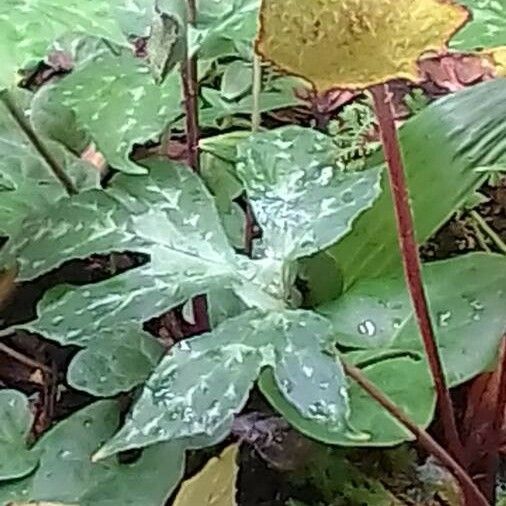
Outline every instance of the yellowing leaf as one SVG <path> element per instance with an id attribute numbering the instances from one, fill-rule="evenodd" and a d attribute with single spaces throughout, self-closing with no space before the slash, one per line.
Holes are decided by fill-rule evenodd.
<path id="1" fill-rule="evenodd" d="M 503 46 L 495 48 L 489 52 L 492 62 L 495 68 L 496 74 L 498 76 L 506 77 L 506 46 Z"/>
<path id="2" fill-rule="evenodd" d="M 289 73 L 303 77 L 320 90 L 332 88 L 364 88 L 396 78 L 403 78 L 416 81 L 418 77 L 417 61 L 423 54 L 444 49 L 449 38 L 467 21 L 469 14 L 463 6 L 457 5 L 450 0 L 262 0 L 260 31 L 257 42 L 257 50 L 263 57 Z"/>
<path id="3" fill-rule="evenodd" d="M 181 489 L 172 506 L 236 506 L 235 496 L 236 492 L 236 480 L 238 468 L 236 462 L 239 446 L 235 444 L 226 448 L 218 458 L 212 458 L 201 471 L 195 476 L 182 484 Z"/>

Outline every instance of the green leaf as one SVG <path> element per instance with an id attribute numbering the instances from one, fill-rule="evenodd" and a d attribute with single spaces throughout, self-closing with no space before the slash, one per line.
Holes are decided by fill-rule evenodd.
<path id="1" fill-rule="evenodd" d="M 184 446 L 180 441 L 155 446 L 145 451 L 138 460 L 131 464 L 120 464 L 115 458 L 99 463 L 92 463 L 91 456 L 98 446 L 112 434 L 118 425 L 120 413 L 117 403 L 113 401 L 100 401 L 76 413 L 57 425 L 40 439 L 35 448 L 41 455 L 39 466 L 34 474 L 23 480 L 6 483 L 0 489 L 0 505 L 5 506 L 12 501 L 49 501 L 77 504 L 81 506 L 113 506 L 128 505 L 159 506 L 163 505 L 182 477 L 184 469 Z M 131 487 L 133 481 L 137 486 Z"/>
<path id="2" fill-rule="evenodd" d="M 334 432 L 312 423 L 303 417 L 284 399 L 275 383 L 271 372 L 265 371 L 261 376 L 259 385 L 262 392 L 276 409 L 297 429 L 310 437 L 326 443 L 348 446 L 390 446 L 414 438 L 401 426 L 359 386 L 353 382 L 348 390 L 350 411 L 349 425 L 353 430 Z M 404 352 L 398 352 L 396 357 L 380 358 L 369 365 L 365 364 L 362 368 L 363 373 L 398 406 L 407 412 L 416 423 L 424 427 L 430 423 L 434 411 L 435 397 L 431 379 L 426 364 L 421 355 L 409 356 Z"/>
<path id="3" fill-rule="evenodd" d="M 453 49 L 464 52 L 477 51 L 477 50 L 493 48 L 506 45 L 506 2 L 503 0 L 460 0 L 458 2 L 469 8 L 472 15 L 471 20 L 460 30 L 456 34 L 451 40 L 449 46 Z"/>
<path id="4" fill-rule="evenodd" d="M 400 134 L 414 214 L 418 242 L 422 243 L 458 209 L 484 180 L 483 174 L 476 173 L 473 168 L 496 164 L 506 157 L 506 124 L 503 120 L 506 114 L 506 79 L 496 79 L 453 94 L 432 104 L 402 127 Z M 345 288 L 353 285 L 358 279 L 379 276 L 401 268 L 392 199 L 385 172 L 382 184 L 384 190 L 371 208 L 362 214 L 354 224 L 353 231 L 328 251 L 335 257 L 345 278 Z M 377 165 L 382 155 L 379 153 L 370 161 L 370 165 Z"/>
<path id="5" fill-rule="evenodd" d="M 17 256 L 19 268 L 19 279 L 32 279 L 73 258 L 84 258 L 92 254 L 129 250 L 150 255 L 150 263 L 101 282 L 83 287 L 58 287 L 48 292 L 38 306 L 39 319 L 25 327 L 63 344 L 73 344 L 90 348 L 75 358 L 78 362 L 70 367 L 72 383 L 96 394 L 110 395 L 138 383 L 148 371 L 149 363 L 155 360 L 153 347 L 140 332 L 142 322 L 154 317 L 213 287 L 230 288 L 233 281 L 240 283 L 236 258 L 222 229 L 210 195 L 205 191 L 198 177 L 185 167 L 153 161 L 150 175 L 140 179 L 135 176 L 118 176 L 108 191 L 90 191 L 57 203 L 46 215 L 25 221 L 18 237 L 6 243 L 6 256 Z M 104 364 L 104 354 L 111 346 L 119 350 L 114 355 L 118 361 Z M 82 373 L 91 366 L 101 369 L 101 374 L 89 377 L 86 384 Z M 122 338 L 130 346 L 128 354 L 120 352 Z M 138 337 L 132 336 L 131 323 L 139 329 Z M 126 333 L 123 324 L 129 324 Z M 139 367 L 131 367 L 134 361 Z"/>
<path id="6" fill-rule="evenodd" d="M 428 295 L 431 315 L 447 380 L 451 386 L 457 385 L 483 371 L 493 363 L 506 323 L 504 312 L 506 300 L 506 257 L 492 254 L 477 253 L 425 265 L 423 271 L 425 287 Z M 338 342 L 344 346 L 362 349 L 374 348 L 379 349 L 395 348 L 410 351 L 422 351 L 423 347 L 403 277 L 399 275 L 359 281 L 340 298 L 319 308 L 320 312 L 333 322 Z"/>
<path id="7" fill-rule="evenodd" d="M 159 82 L 163 81 L 176 64 L 181 61 L 184 56 L 184 41 L 183 30 L 177 18 L 168 14 L 161 12 L 154 16 L 151 27 L 151 31 L 147 46 L 148 59 L 154 74 Z"/>
<path id="8" fill-rule="evenodd" d="M 0 235 L 13 235 L 18 231 L 22 221 L 32 214 L 44 213 L 44 209 L 66 195 L 65 189 L 55 177 L 44 159 L 19 127 L 0 100 Z M 79 189 L 83 189 L 98 186 L 98 176 L 97 171 L 71 154 L 64 151 L 55 143 L 44 138 L 44 131 L 39 125 L 35 125 L 35 130 L 51 152 L 74 182 Z M 11 95 L 20 108 L 28 113 L 33 104 L 31 94 L 24 92 L 19 92 Z"/>
<path id="9" fill-rule="evenodd" d="M 189 37 L 189 43 L 190 53 L 199 50 L 201 56 L 207 57 L 206 50 L 222 40 L 232 40 L 236 46 L 243 44 L 251 46 L 256 35 L 258 13 L 260 0 L 200 0 L 199 4 L 196 28 L 190 28 Z"/>
<path id="10" fill-rule="evenodd" d="M 2 63 L 2 72 L 0 78 L 0 89 L 14 87 L 18 78 L 18 71 L 36 63 L 45 57 L 52 42 L 63 35 L 70 32 L 78 32 L 104 38 L 121 45 L 126 45 L 126 40 L 120 30 L 111 10 L 111 3 L 105 0 L 3 0 L 0 6 L 0 59 Z"/>
<path id="11" fill-rule="evenodd" d="M 311 424 L 325 426 L 330 431 L 339 431 L 345 423 L 348 415 L 346 385 L 343 371 L 337 359 L 326 353 L 332 338 L 332 330 L 328 322 L 314 313 L 305 311 L 287 311 L 276 313 L 248 311 L 223 323 L 211 332 L 178 343 L 162 361 L 146 384 L 140 398 L 134 406 L 123 428 L 97 453 L 97 458 L 103 458 L 118 452 L 178 438 L 212 435 L 224 424 L 230 424 L 235 413 L 240 411 L 254 382 L 262 367 L 272 367 L 279 387 L 289 403 Z"/>
<path id="12" fill-rule="evenodd" d="M 243 95 L 251 88 L 253 76 L 252 66 L 245 61 L 237 60 L 229 64 L 228 64 L 223 75 L 221 85 L 221 94 L 224 99 L 229 100 L 233 100 Z"/>
<path id="13" fill-rule="evenodd" d="M 95 396 L 111 396 L 124 391 L 128 391 L 145 381 L 163 355 L 163 347 L 151 336 L 139 330 L 137 325 L 118 326 L 112 330 L 101 331 L 101 339 L 94 343 L 91 349 L 86 348 L 77 353 L 70 364 L 67 374 L 69 384 L 75 388 L 85 390 Z"/>
<path id="14" fill-rule="evenodd" d="M 291 260 L 310 255 L 333 244 L 351 230 L 353 220 L 373 204 L 379 193 L 379 173 L 376 169 L 360 172 L 342 172 L 335 167 L 335 154 L 332 139 L 314 130 L 293 126 L 254 135 L 239 146 L 239 163 L 236 170 L 243 181 L 257 219 L 263 231 L 263 244 L 266 256 L 284 260 Z"/>
<path id="15" fill-rule="evenodd" d="M 23 393 L 13 390 L 2 390 L 0 393 L 0 420 L 2 421 L 0 425 L 0 481 L 21 478 L 27 475 L 37 466 L 38 460 L 38 455 L 36 451 L 29 451 L 26 442 L 33 420 L 33 416 L 30 411 L 28 400 Z"/>
<path id="16" fill-rule="evenodd" d="M 130 54 L 115 56 L 109 53 L 102 53 L 89 61 L 58 83 L 54 90 L 54 100 L 73 110 L 80 125 L 89 133 L 108 162 L 112 167 L 124 172 L 137 174 L 146 173 L 145 169 L 130 160 L 129 155 L 135 144 L 140 144 L 156 139 L 169 124 L 181 114 L 180 82 L 177 73 L 170 74 L 160 86 L 157 85 L 147 65 L 141 60 Z"/>
<path id="17" fill-rule="evenodd" d="M 247 95 L 239 100 L 225 100 L 221 95 L 220 91 L 203 85 L 201 92 L 203 98 L 200 110 L 200 122 L 203 127 L 223 128 L 222 124 L 226 118 L 230 118 L 236 115 L 250 115 L 253 108 L 253 99 L 251 95 Z M 292 87 L 287 87 L 282 85 L 281 79 L 274 81 L 270 88 L 265 90 L 260 94 L 259 101 L 259 111 L 262 113 L 284 108 L 297 106 L 301 104 L 301 100 L 294 95 Z M 181 120 L 177 125 L 182 125 Z"/>

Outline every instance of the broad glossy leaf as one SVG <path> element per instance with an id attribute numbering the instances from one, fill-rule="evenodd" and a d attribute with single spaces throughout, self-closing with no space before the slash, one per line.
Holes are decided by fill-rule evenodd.
<path id="1" fill-rule="evenodd" d="M 418 80 L 417 60 L 428 51 L 440 51 L 453 33 L 465 23 L 468 17 L 467 11 L 459 5 L 439 0 L 420 0 L 415 3 L 410 0 L 355 0 L 351 2 L 337 2 L 333 0 L 314 0 L 303 2 L 299 0 L 263 0 L 257 50 L 263 57 L 289 73 L 303 77 L 320 90 L 335 88 L 366 88 L 372 85 L 398 78 Z"/>
<path id="2" fill-rule="evenodd" d="M 254 382 L 262 367 L 273 367 L 277 383 L 288 403 L 312 424 L 325 426 L 331 431 L 339 431 L 346 422 L 347 412 L 347 398 L 345 377 L 337 358 L 326 353 L 332 339 L 332 330 L 328 322 L 314 313 L 305 311 L 287 311 L 276 313 L 250 311 L 225 321 L 210 333 L 182 341 L 173 347 L 146 383 L 142 395 L 133 408 L 123 428 L 96 454 L 99 459 L 127 449 L 142 447 L 162 441 L 197 436 L 212 436 L 221 426 L 231 423 L 235 413 L 240 411 Z"/>
<path id="3" fill-rule="evenodd" d="M 450 385 L 456 385 L 483 371 L 493 363 L 502 336 L 506 327 L 506 317 L 504 311 L 506 304 L 506 260 L 504 256 L 477 253 L 445 261 L 426 264 L 423 271 L 424 282 L 429 300 L 431 314 L 447 379 Z M 338 299 L 319 308 L 320 312 L 333 321 L 338 342 L 344 346 L 362 349 L 373 348 L 379 349 L 390 348 L 418 351 L 423 349 L 419 332 L 402 275 L 360 281 Z"/>
<path id="4" fill-rule="evenodd" d="M 331 138 L 314 130 L 293 126 L 254 135 L 239 146 L 239 161 L 237 169 L 247 192 L 257 220 L 263 231 L 263 244 L 266 256 L 284 260 L 292 260 L 315 253 L 333 244 L 350 230 L 354 219 L 371 206 L 379 194 L 379 173 L 376 169 L 360 172 L 341 172 L 335 165 L 335 148 Z"/>
<path id="5" fill-rule="evenodd" d="M 200 506 L 236 506 L 236 482 L 239 468 L 236 461 L 239 453 L 239 445 L 234 444 L 227 447 L 218 457 L 214 457 L 208 461 L 204 468 L 197 474 L 183 483 L 179 492 L 174 501 L 173 506 L 194 506 L 198 504 Z"/>
<path id="6" fill-rule="evenodd" d="M 129 325 L 122 325 L 118 324 L 113 330 L 101 330 L 101 338 L 92 343 L 92 347 L 81 350 L 73 359 L 68 369 L 67 376 L 69 384 L 75 388 L 86 391 L 96 396 L 111 396 L 124 391 L 128 391 L 140 384 L 150 375 L 163 354 L 163 347 L 150 335 L 140 331 L 137 324 Z"/>
<path id="7" fill-rule="evenodd" d="M 37 466 L 38 460 L 38 453 L 27 448 L 27 439 L 33 420 L 33 416 L 30 411 L 28 400 L 24 394 L 15 390 L 0 390 L 0 482 L 6 480 L 22 478 L 28 474 Z"/>
<path id="8" fill-rule="evenodd" d="M 459 3 L 467 7 L 470 11 L 472 15 L 471 20 L 460 30 L 456 34 L 451 40 L 449 46 L 453 49 L 464 52 L 475 51 L 497 47 L 506 45 L 506 2 L 503 0 L 458 0 Z"/>
<path id="9" fill-rule="evenodd" d="M 35 473 L 21 481 L 14 481 L 4 484 L 0 489 L 0 505 L 5 506 L 12 501 L 40 501 L 68 503 L 83 506 L 118 506 L 125 505 L 162 506 L 183 475 L 184 467 L 184 446 L 180 441 L 158 445 L 147 450 L 133 464 L 119 464 L 115 458 L 99 463 L 92 463 L 91 456 L 98 446 L 113 433 L 119 423 L 120 411 L 116 401 L 100 401 L 74 414 L 57 425 L 40 439 L 35 448 L 41 453 L 40 463 Z M 132 487 L 132 481 L 137 485 Z"/>
<path id="10" fill-rule="evenodd" d="M 18 79 L 17 72 L 22 69 L 37 62 L 45 57 L 52 42 L 68 32 L 78 32 L 108 39 L 118 44 L 126 45 L 127 41 L 121 32 L 112 12 L 112 4 L 106 0 L 2 0 L 0 7 L 0 58 L 2 62 L 2 71 L 0 77 L 0 89 L 13 87 Z"/>
<path id="11" fill-rule="evenodd" d="M 350 410 L 349 425 L 351 429 L 335 432 L 306 420 L 284 399 L 275 383 L 271 372 L 267 371 L 262 374 L 259 384 L 261 390 L 275 408 L 296 428 L 304 434 L 328 444 L 351 446 L 390 446 L 413 438 L 387 412 L 366 394 L 354 381 L 348 390 Z M 398 352 L 384 359 L 373 360 L 368 364 L 367 358 L 361 367 L 365 375 L 393 401 L 410 415 L 419 425 L 426 427 L 432 419 L 435 403 L 435 397 L 431 379 L 425 362 L 420 353 L 419 356 Z M 369 350 L 369 356 L 373 354 Z"/>
<path id="12" fill-rule="evenodd" d="M 473 169 L 497 164 L 506 157 L 506 79 L 497 79 L 454 94 L 437 101 L 406 123 L 400 130 L 400 134 L 414 214 L 418 242 L 422 243 L 458 209 L 484 180 L 483 175 Z M 384 191 L 369 210 L 365 211 L 354 224 L 353 231 L 329 250 L 340 266 L 344 277 L 345 288 L 354 284 L 358 279 L 378 276 L 401 269 L 393 206 L 386 173 L 382 183 Z M 381 154 L 379 153 L 370 160 L 371 167 L 381 162 Z"/>
<path id="13" fill-rule="evenodd" d="M 22 221 L 33 213 L 38 214 L 43 213 L 45 208 L 66 195 L 65 189 L 60 182 L 56 179 L 48 165 L 21 130 L 0 100 L 0 235 L 11 235 L 17 232 Z M 98 186 L 98 174 L 91 166 L 81 161 L 74 156 L 62 150 L 60 146 L 44 138 L 41 131 L 37 130 L 41 135 L 48 148 L 60 163 L 79 189 L 83 189 Z M 31 94 L 23 92 L 15 94 L 15 99 L 19 106 L 28 112 L 31 106 Z"/>
<path id="14" fill-rule="evenodd" d="M 55 95 L 54 100 L 73 110 L 80 125 L 91 135 L 99 150 L 114 169 L 129 173 L 145 173 L 145 169 L 130 160 L 129 155 L 134 145 L 156 139 L 169 124 L 181 114 L 180 82 L 177 73 L 171 73 L 161 85 L 156 84 L 148 66 L 141 60 L 130 54 L 116 56 L 110 53 L 102 53 L 89 61 L 58 83 L 54 90 Z"/>

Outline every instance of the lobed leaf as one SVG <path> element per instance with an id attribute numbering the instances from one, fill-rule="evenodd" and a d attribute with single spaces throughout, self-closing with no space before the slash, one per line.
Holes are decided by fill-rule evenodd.
<path id="1" fill-rule="evenodd" d="M 341 172 L 335 165 L 334 147 L 331 138 L 314 130 L 292 126 L 254 135 L 239 145 L 237 172 L 242 179 L 257 220 L 263 231 L 263 244 L 266 256 L 282 260 L 292 260 L 315 253 L 333 244 L 351 230 L 352 222 L 366 209 L 370 207 L 379 194 L 379 172 L 374 169 L 362 172 Z"/>
<path id="2" fill-rule="evenodd" d="M 231 424 L 234 414 L 240 411 L 255 380 L 263 367 L 273 367 L 277 383 L 287 400 L 309 423 L 327 427 L 329 431 L 339 431 L 345 423 L 348 415 L 346 385 L 344 374 L 337 360 L 326 353 L 332 338 L 332 332 L 328 322 L 314 313 L 305 311 L 286 311 L 278 313 L 247 311 L 234 318 L 228 319 L 211 332 L 179 342 L 162 361 L 145 385 L 141 396 L 134 406 L 123 428 L 97 453 L 96 458 L 102 458 L 127 449 L 143 447 L 162 441 L 200 436 L 211 436 L 223 426 Z"/>
<path id="3" fill-rule="evenodd" d="M 54 87 L 53 99 L 74 111 L 78 124 L 88 132 L 105 158 L 112 167 L 123 172 L 137 174 L 146 173 L 145 169 L 131 160 L 129 156 L 135 144 L 140 144 L 157 138 L 167 126 L 181 114 L 181 93 L 178 73 L 171 73 L 161 85 L 156 84 L 148 66 L 141 60 L 130 54 L 114 55 L 110 53 L 102 52 L 82 65 Z"/>

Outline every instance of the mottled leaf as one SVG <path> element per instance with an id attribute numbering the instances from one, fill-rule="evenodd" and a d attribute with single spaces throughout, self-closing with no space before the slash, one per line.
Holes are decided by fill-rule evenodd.
<path id="1" fill-rule="evenodd" d="M 148 66 L 141 60 L 130 54 L 116 56 L 110 53 L 102 53 L 84 64 L 74 72 L 58 83 L 54 90 L 56 100 L 74 111 L 78 122 L 91 136 L 106 159 L 113 168 L 129 173 L 144 173 L 145 169 L 130 160 L 129 155 L 134 145 L 157 139 L 168 124 L 181 114 L 180 82 L 177 73 L 170 74 L 160 86 L 156 84 Z"/>
<path id="2" fill-rule="evenodd" d="M 198 177 L 185 167 L 152 161 L 150 175 L 140 179 L 135 176 L 118 176 L 108 191 L 90 191 L 56 204 L 46 215 L 25 222 L 18 237 L 6 244 L 6 255 L 18 257 L 19 279 L 31 279 L 73 258 L 84 258 L 92 254 L 128 250 L 149 255 L 149 263 L 98 283 L 82 287 L 58 287 L 45 295 L 38 308 L 39 319 L 24 327 L 63 344 L 90 346 L 84 356 L 87 361 L 93 361 L 91 354 L 102 364 L 105 341 L 119 347 L 122 337 L 128 336 L 131 330 L 124 334 L 120 325 L 130 324 L 140 329 L 143 322 L 158 315 L 196 295 L 207 292 L 214 286 L 222 288 L 231 287 L 233 279 L 240 286 L 244 260 L 239 268 L 233 251 L 230 247 L 209 194 L 204 189 Z M 102 373 L 108 380 L 100 382 L 100 376 L 88 381 L 87 390 L 104 395 L 122 390 L 138 381 L 147 370 L 150 358 L 146 363 L 145 338 L 140 336 L 127 339 L 139 339 L 138 345 L 129 349 L 129 354 L 116 354 L 119 363 L 108 365 L 116 370 Z M 131 369 L 132 355 L 136 348 L 138 365 L 143 364 L 142 372 Z M 84 387 L 82 375 L 74 384 Z M 71 371 L 77 374 L 78 368 L 71 366 Z M 127 369 L 129 377 L 122 376 Z M 83 360 L 82 354 L 75 359 Z"/>
<path id="3" fill-rule="evenodd" d="M 33 421 L 33 416 L 30 411 L 28 400 L 24 394 L 15 390 L 1 390 L 0 396 L 0 481 L 22 478 L 28 474 L 37 466 L 38 460 L 38 452 L 28 450 L 26 441 Z"/>
<path id="4" fill-rule="evenodd" d="M 354 430 L 332 431 L 323 426 L 319 426 L 305 419 L 284 399 L 275 383 L 272 373 L 267 371 L 262 374 L 259 384 L 261 390 L 275 408 L 295 427 L 304 434 L 328 444 L 351 446 L 389 446 L 413 439 L 411 435 L 367 394 L 363 389 L 353 382 L 348 390 L 350 410 L 349 426 Z M 424 427 L 430 423 L 434 412 L 435 400 L 434 390 L 427 366 L 420 354 L 411 355 L 401 351 L 386 357 L 368 361 L 366 356 L 363 365 L 359 364 L 366 376 L 399 407 L 406 411 L 415 422 Z"/>
<path id="5" fill-rule="evenodd" d="M 123 326 L 119 323 L 114 329 L 101 330 L 101 339 L 93 343 L 91 348 L 86 348 L 77 353 L 70 364 L 67 374 L 68 383 L 75 388 L 86 391 L 96 396 L 111 396 L 123 391 L 128 391 L 140 384 L 149 376 L 162 356 L 163 348 L 153 337 L 139 330 L 138 325 Z"/>
<path id="6" fill-rule="evenodd" d="M 118 452 L 176 438 L 211 435 L 224 424 L 230 424 L 235 413 L 239 412 L 246 401 L 248 393 L 262 366 L 274 368 L 276 380 L 288 403 L 296 408 L 309 423 L 325 426 L 331 431 L 339 431 L 345 423 L 348 415 L 346 385 L 343 371 L 336 357 L 327 354 L 332 337 L 332 330 L 328 322 L 314 313 L 305 311 L 287 311 L 276 313 L 250 311 L 227 320 L 209 333 L 183 341 L 174 346 L 146 383 L 142 395 L 133 408 L 123 428 L 98 453 L 96 458 L 103 458 Z"/>
<path id="7" fill-rule="evenodd" d="M 34 64 L 45 57 L 52 42 L 64 34 L 71 32 L 78 32 L 108 39 L 116 43 L 126 45 L 127 41 L 123 35 L 113 15 L 111 3 L 105 0 L 3 0 L 0 6 L 0 58 L 2 62 L 2 72 L 0 76 L 0 89 L 13 87 L 18 79 L 17 72 L 21 69 Z"/>
<path id="8" fill-rule="evenodd" d="M 233 444 L 225 449 L 220 455 L 209 460 L 203 469 L 196 475 L 183 483 L 179 492 L 174 501 L 173 506 L 194 506 L 197 504 L 203 506 L 236 506 L 236 483 L 238 471 L 238 467 L 236 462 L 239 450 L 238 444 Z"/>
<path id="9" fill-rule="evenodd" d="M 263 231 L 263 244 L 266 256 L 284 260 L 291 260 L 310 255 L 333 244 L 350 230 L 354 219 L 372 204 L 379 194 L 379 173 L 376 169 L 360 172 L 341 172 L 335 165 L 335 151 L 331 138 L 314 130 L 293 126 L 254 135 L 239 146 L 239 160 L 237 171 L 246 189 L 257 220 Z"/>
<path id="10" fill-rule="evenodd" d="M 262 0 L 261 25 L 256 48 L 263 57 L 289 73 L 303 77 L 320 90 L 335 88 L 363 88 L 397 78 L 418 80 L 417 60 L 426 52 L 442 50 L 450 36 L 467 21 L 468 13 L 462 6 L 439 0 L 421 0 L 415 3 L 410 0 L 354 0 L 350 2 L 337 2 L 333 0 L 315 0 L 303 2 L 296 0 Z"/>
<path id="11" fill-rule="evenodd" d="M 35 473 L 25 479 L 5 483 L 0 489 L 0 505 L 5 506 L 12 501 L 29 501 L 58 502 L 74 504 L 81 506 L 115 506 L 128 505 L 159 506 L 163 504 L 174 489 L 183 475 L 184 465 L 184 446 L 180 441 L 158 445 L 147 450 L 132 464 L 120 464 L 115 458 L 99 463 L 92 463 L 91 456 L 103 440 L 107 439 L 118 426 L 120 413 L 117 403 L 113 401 L 100 401 L 74 414 L 57 425 L 40 439 L 35 448 L 41 453 L 40 463 Z"/>
<path id="12" fill-rule="evenodd" d="M 467 7 L 470 11 L 472 15 L 471 20 L 460 30 L 453 37 L 450 42 L 450 48 L 465 52 L 482 50 L 506 45 L 506 2 L 503 0 L 458 0 L 459 3 Z"/>
<path id="13" fill-rule="evenodd" d="M 454 259 L 425 264 L 423 275 L 440 352 L 449 385 L 455 385 L 467 380 L 486 369 L 493 361 L 506 326 L 505 306 L 506 302 L 506 260 L 504 256 L 476 253 Z M 338 299 L 319 308 L 320 312 L 333 321 L 338 341 L 342 345 L 355 348 L 391 348 L 422 352 L 423 347 L 402 274 L 395 276 L 363 280 L 357 283 Z"/>
<path id="14" fill-rule="evenodd" d="M 0 235 L 11 235 L 17 232 L 22 221 L 33 213 L 37 214 L 43 212 L 46 207 L 66 195 L 65 189 L 53 174 L 46 162 L 14 120 L 0 100 Z M 98 185 L 98 174 L 91 166 L 81 161 L 74 156 L 65 152 L 56 144 L 41 137 L 53 155 L 60 163 L 79 189 L 89 188 Z M 13 96 L 20 107 L 28 112 L 31 107 L 31 94 L 20 92 Z M 44 133 L 37 129 L 38 134 Z"/>
<path id="15" fill-rule="evenodd" d="M 484 175 L 473 169 L 493 165 L 506 158 L 506 123 L 503 119 L 506 115 L 506 79 L 497 80 L 481 84 L 442 99 L 429 106 L 401 128 L 400 134 L 414 214 L 417 238 L 421 244 L 450 217 L 484 181 Z M 382 194 L 369 210 L 365 211 L 354 224 L 353 231 L 329 250 L 340 267 L 345 287 L 352 286 L 358 279 L 380 276 L 401 268 L 393 205 L 386 174 L 384 174 Z M 381 152 L 369 160 L 370 167 L 381 163 Z"/>

